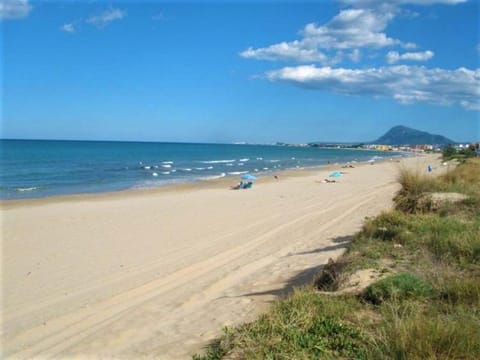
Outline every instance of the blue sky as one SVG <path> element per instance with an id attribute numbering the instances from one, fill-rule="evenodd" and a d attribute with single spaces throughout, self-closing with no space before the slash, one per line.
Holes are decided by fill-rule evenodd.
<path id="1" fill-rule="evenodd" d="M 479 2 L 475 0 L 353 0 L 296 2 L 258 1 L 236 2 L 229 1 L 180 3 L 160 1 L 141 2 L 0 0 L 2 34 L 2 138 L 221 142 L 243 141 L 254 142 L 364 141 L 376 139 L 391 127 L 400 124 L 447 136 L 457 141 L 480 140 Z"/>

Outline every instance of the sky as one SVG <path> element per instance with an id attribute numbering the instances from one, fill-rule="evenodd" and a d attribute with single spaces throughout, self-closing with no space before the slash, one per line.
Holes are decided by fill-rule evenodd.
<path id="1" fill-rule="evenodd" d="M 374 140 L 396 124 L 447 136 L 455 141 L 480 141 L 480 0 L 417 0 L 259 1 L 121 2 L 109 1 L 62 1 L 0 0 L 1 48 L 1 138 L 200 142 L 303 143 L 317 141 L 353 142 Z"/>

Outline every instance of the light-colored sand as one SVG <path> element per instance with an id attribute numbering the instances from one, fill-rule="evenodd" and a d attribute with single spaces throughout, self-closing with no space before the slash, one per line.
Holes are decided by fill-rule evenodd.
<path id="1" fill-rule="evenodd" d="M 333 184 L 319 183 L 330 171 L 282 173 L 279 180 L 259 180 L 251 190 L 229 190 L 225 180 L 204 186 L 171 188 L 166 190 L 2 203 L 2 285 L 3 289 L 2 344 L 3 358 L 29 359 L 34 358 L 90 358 L 133 358 L 184 359 L 217 335 L 223 326 L 253 319 L 269 302 L 285 292 L 293 284 L 300 284 L 311 277 L 330 257 L 335 258 L 343 251 L 349 236 L 359 229 L 365 216 L 372 216 L 389 207 L 397 185 L 395 179 L 399 165 L 395 162 L 360 166 L 353 169 L 336 169 L 348 172 Z M 417 167 L 425 171 L 427 163 L 435 163 L 432 157 L 402 159 L 404 166 Z"/>

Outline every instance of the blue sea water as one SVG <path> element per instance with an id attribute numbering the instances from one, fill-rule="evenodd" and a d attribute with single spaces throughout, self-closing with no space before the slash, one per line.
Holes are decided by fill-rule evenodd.
<path id="1" fill-rule="evenodd" d="M 257 145 L 121 142 L 18 140 L 0 140 L 0 199 L 15 199 L 43 197 L 70 194 L 108 192 L 136 188 L 145 188 L 156 187 L 168 184 L 192 182 L 230 176 L 237 180 L 240 175 L 249 172 L 260 176 L 283 169 L 316 167 L 324 165 L 329 162 L 365 161 L 386 155 L 382 152 L 357 150 L 329 149 Z"/>

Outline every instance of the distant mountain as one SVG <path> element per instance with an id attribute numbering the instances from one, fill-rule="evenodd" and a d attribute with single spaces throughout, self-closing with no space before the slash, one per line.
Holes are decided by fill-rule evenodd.
<path id="1" fill-rule="evenodd" d="M 427 132 L 417 130 L 403 126 L 395 126 L 388 131 L 382 136 L 376 140 L 372 142 L 376 144 L 395 145 L 414 145 L 429 144 L 444 145 L 453 144 L 454 141 L 443 136 L 439 135 L 431 134 Z"/>

